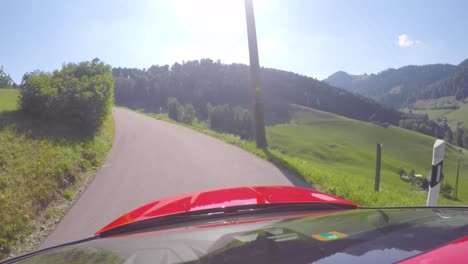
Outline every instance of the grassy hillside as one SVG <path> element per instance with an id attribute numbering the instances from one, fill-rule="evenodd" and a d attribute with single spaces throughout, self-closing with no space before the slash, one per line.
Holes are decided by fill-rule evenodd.
<path id="1" fill-rule="evenodd" d="M 73 191 L 77 185 L 81 185 L 98 168 L 105 157 L 112 143 L 113 133 L 113 122 L 110 117 L 101 128 L 97 135 L 92 138 L 83 138 L 79 133 L 60 123 L 39 121 L 25 116 L 15 110 L 18 91 L 10 90 L 0 90 L 0 251 L 0 259 L 7 256 L 15 243 L 19 240 L 23 241 L 30 232 L 39 228 L 46 229 L 51 228 L 38 220 L 42 219 L 46 221 L 48 217 L 58 217 L 57 215 L 45 214 L 46 210 L 50 204 L 58 199 L 72 199 L 74 195 Z"/>
<path id="2" fill-rule="evenodd" d="M 457 123 L 461 122 L 464 127 L 468 128 L 468 102 L 464 101 L 457 101 L 454 96 L 450 96 L 446 97 L 442 97 L 437 99 L 421 100 L 417 101 L 414 106 L 417 109 L 412 109 L 413 113 L 418 114 L 427 114 L 429 118 L 434 120 L 440 117 L 441 118 L 443 117 L 447 119 L 449 124 L 453 130 L 457 127 Z M 457 109 L 439 109 L 445 107 L 452 107 Z M 408 112 L 410 109 L 403 109 L 403 111 Z"/>
<path id="3" fill-rule="evenodd" d="M 442 116 L 446 117 L 451 127 L 456 127 L 456 126 L 458 122 L 462 122 L 462 125 L 467 128 L 468 128 L 468 103 L 464 103 L 460 104 L 458 109 L 451 111 L 444 115 Z"/>
<path id="4" fill-rule="evenodd" d="M 396 173 L 399 168 L 407 170 L 414 169 L 417 174 L 427 175 L 431 167 L 432 147 L 436 139 L 415 132 L 391 126 L 386 128 L 373 124 L 349 119 L 329 113 L 303 107 L 293 106 L 293 121 L 289 124 L 276 125 L 267 128 L 267 135 L 270 146 L 288 156 L 297 158 L 307 163 L 311 171 L 310 180 L 324 185 L 324 189 L 333 191 L 337 188 L 343 188 L 342 195 L 348 198 L 368 202 L 374 203 L 362 196 L 371 197 L 374 183 L 376 143 L 383 144 L 381 180 L 381 190 L 385 193 L 396 192 L 400 194 L 393 200 L 389 200 L 385 197 L 381 197 L 382 201 L 392 205 L 411 204 L 423 204 L 427 194 L 421 194 L 418 189 L 401 180 Z M 456 167 L 456 161 L 458 157 L 466 156 L 467 152 L 449 145 L 446 149 L 446 157 L 444 165 L 444 173 L 447 181 L 453 185 Z M 468 199 L 468 192 L 462 191 L 468 187 L 468 164 L 461 169 L 462 180 L 459 189 L 459 197 L 464 204 Z M 456 201 L 440 200 L 445 204 L 452 204 Z"/>

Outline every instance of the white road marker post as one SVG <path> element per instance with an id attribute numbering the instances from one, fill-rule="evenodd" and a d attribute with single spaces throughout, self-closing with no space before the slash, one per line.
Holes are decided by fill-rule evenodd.
<path id="1" fill-rule="evenodd" d="M 427 201 L 427 206 L 437 206 L 438 199 L 442 180 L 443 180 L 442 171 L 444 157 L 445 151 L 445 141 L 437 139 L 433 147 L 432 168 L 429 183 L 429 189 Z"/>

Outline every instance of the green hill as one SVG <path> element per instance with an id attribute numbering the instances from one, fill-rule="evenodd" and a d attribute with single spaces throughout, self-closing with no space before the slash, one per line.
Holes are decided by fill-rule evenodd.
<path id="1" fill-rule="evenodd" d="M 270 147 L 277 150 L 285 155 L 300 160 L 295 163 L 303 167 L 305 171 L 309 171 L 310 181 L 322 185 L 323 189 L 343 196 L 351 200 L 362 201 L 367 204 L 394 205 L 410 204 L 415 205 L 424 205 L 427 193 L 423 193 L 419 188 L 401 180 L 397 174 L 398 169 L 402 168 L 407 171 L 414 169 L 417 174 L 427 175 L 431 167 L 432 147 L 436 139 L 411 131 L 392 126 L 385 128 L 379 125 L 350 119 L 332 114 L 300 106 L 294 105 L 291 108 L 292 121 L 288 124 L 275 125 L 267 128 L 267 135 Z M 467 156 L 467 151 L 455 147 L 447 144 L 444 166 L 445 181 L 455 185 L 456 162 L 459 157 Z M 376 143 L 383 143 L 381 181 L 381 195 L 372 195 L 374 183 Z M 467 188 L 468 180 L 468 165 L 464 165 L 461 169 L 462 180 L 459 186 L 459 198 L 461 202 L 444 199 L 440 200 L 441 204 L 466 203 L 468 199 L 468 192 L 462 190 Z"/>

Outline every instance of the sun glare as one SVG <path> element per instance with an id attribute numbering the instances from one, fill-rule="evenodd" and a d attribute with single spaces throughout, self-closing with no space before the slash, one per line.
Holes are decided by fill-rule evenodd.
<path id="1" fill-rule="evenodd" d="M 215 31 L 218 30 L 229 30 L 242 24 L 242 27 L 245 23 L 244 2 L 243 0 L 199 0 L 195 1 L 191 0 L 174 0 L 176 1 L 171 1 L 175 14 L 179 21 L 185 22 L 188 26 L 195 27 L 202 27 L 209 28 Z"/>

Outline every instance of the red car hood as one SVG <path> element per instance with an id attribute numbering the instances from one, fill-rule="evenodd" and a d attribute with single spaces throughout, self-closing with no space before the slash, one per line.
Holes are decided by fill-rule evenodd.
<path id="1" fill-rule="evenodd" d="M 309 189 L 287 186 L 264 186 L 260 187 L 243 187 L 213 190 L 186 194 L 156 200 L 140 207 L 123 215 L 95 233 L 98 234 L 120 226 L 144 220 L 182 213 L 208 209 L 249 205 L 272 204 L 303 203 L 314 203 L 337 204 L 353 206 L 357 207 L 358 205 L 352 202 L 321 192 Z"/>
<path id="2" fill-rule="evenodd" d="M 443 246 L 410 258 L 397 263 L 402 264 L 425 264 L 448 263 L 452 264 L 461 263 L 466 263 L 468 258 L 468 237 L 463 237 L 463 238 L 450 242 Z"/>

